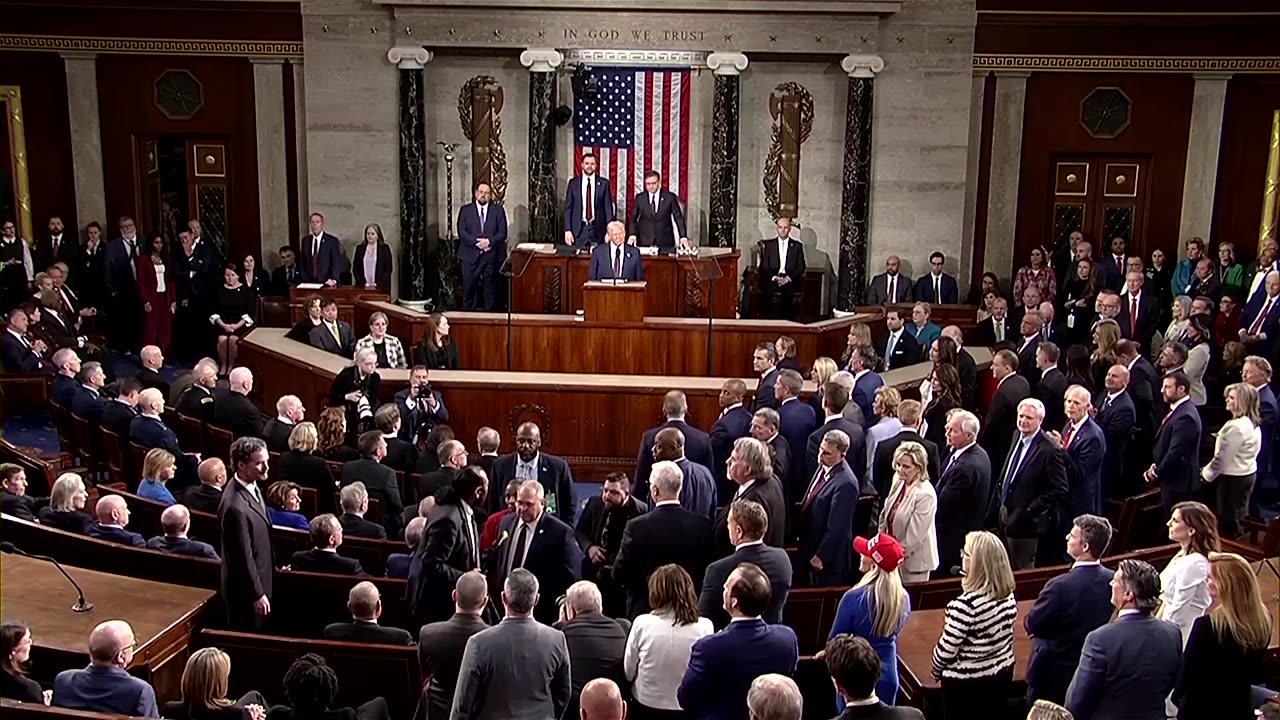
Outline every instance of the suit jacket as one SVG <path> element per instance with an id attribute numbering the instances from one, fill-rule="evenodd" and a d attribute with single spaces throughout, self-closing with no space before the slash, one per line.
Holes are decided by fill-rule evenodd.
<path id="1" fill-rule="evenodd" d="M 777 409 L 780 420 L 779 434 L 784 437 L 787 443 L 790 457 L 799 457 L 805 452 L 809 437 L 817 427 L 819 420 L 812 407 L 798 399 L 783 402 Z M 782 478 L 787 496 L 793 503 L 804 490 L 807 478 L 801 475 L 802 466 L 798 463 L 791 463 L 786 477 Z"/>
<path id="2" fill-rule="evenodd" d="M 1074 518 L 1086 513 L 1098 515 L 1102 513 L 1102 488 L 1100 480 L 1106 454 L 1106 439 L 1102 430 L 1094 420 L 1086 416 L 1079 429 L 1068 438 L 1065 429 L 1061 432 L 1066 442 L 1065 455 L 1069 493 L 1067 501 L 1067 517 Z"/>
<path id="3" fill-rule="evenodd" d="M 662 424 L 646 431 L 643 436 L 638 453 L 635 475 L 633 482 L 633 494 L 643 499 L 648 499 L 649 477 L 654 461 L 652 449 L 657 433 L 664 429 L 673 428 L 680 430 L 685 439 L 685 455 L 688 459 L 705 467 L 711 469 L 715 461 L 712 451 L 710 436 L 706 432 L 694 427 L 684 420 L 669 419 Z"/>
<path id="4" fill-rule="evenodd" d="M 1089 633 L 1085 640 L 1078 666 L 1068 688 L 1065 706 L 1075 717 L 1084 720 L 1136 720 L 1165 717 L 1165 700 L 1174 688 L 1181 660 L 1182 636 L 1177 626 L 1142 612 L 1123 616 Z"/>
<path id="5" fill-rule="evenodd" d="M 777 368 L 773 368 L 758 382 L 755 394 L 752 410 L 757 410 L 766 407 L 777 409 L 777 401 L 775 396 L 774 387 L 777 381 L 779 371 Z"/>
<path id="6" fill-rule="evenodd" d="M 460 668 L 451 715 L 452 720 L 543 720 L 563 717 L 571 697 L 570 657 L 563 632 L 528 618 L 505 618 L 498 625 L 481 631 L 468 640 Z"/>
<path id="7" fill-rule="evenodd" d="M 573 483 L 573 477 L 569 465 L 560 457 L 539 451 L 538 460 L 538 480 L 543 486 L 547 496 L 548 508 L 554 498 L 554 514 L 564 523 L 572 523 L 576 510 L 576 499 Z M 490 493 L 491 502 L 490 511 L 498 509 L 502 496 L 502 491 L 516 476 L 518 456 L 515 452 L 498 457 L 494 462 L 490 486 L 498 491 Z"/>
<path id="8" fill-rule="evenodd" d="M 413 637 L 406 631 L 400 628 L 380 626 L 376 621 L 358 620 L 348 623 L 333 623 L 326 626 L 324 630 L 324 638 L 328 640 L 372 644 L 397 645 L 412 645 L 414 641 Z"/>
<path id="9" fill-rule="evenodd" d="M 921 444 L 925 449 L 927 456 L 929 478 L 936 485 L 940 479 L 940 459 L 937 444 L 923 437 L 915 429 L 904 429 L 896 435 L 881 442 L 876 446 L 874 462 L 871 474 L 872 482 L 882 500 L 888 496 L 895 471 L 893 467 L 893 455 L 903 442 L 909 441 Z"/>
<path id="10" fill-rule="evenodd" d="M 683 482 L 680 497 L 680 505 L 688 510 L 710 518 L 715 516 L 718 506 L 718 492 L 716 482 L 709 469 L 701 464 L 694 462 L 685 457 L 675 461 L 683 474 Z"/>
<path id="11" fill-rule="evenodd" d="M 166 400 L 169 396 L 170 392 L 170 386 L 158 371 L 147 368 L 143 368 L 137 373 L 136 378 L 142 385 L 144 389 L 152 388 L 160 390 Z"/>
<path id="12" fill-rule="evenodd" d="M 290 450 L 282 453 L 272 469 L 278 471 L 280 478 L 316 489 L 317 493 L 318 508 L 320 512 L 331 512 L 335 510 L 333 496 L 338 486 L 326 461 L 318 455 Z"/>
<path id="13" fill-rule="evenodd" d="M 392 436 L 385 438 L 387 446 L 386 454 L 381 462 L 386 466 L 396 471 L 402 471 L 408 474 L 413 473 L 418 457 L 418 450 L 416 446 L 398 437 Z"/>
<path id="14" fill-rule="evenodd" d="M 1153 293 L 1145 289 L 1139 294 L 1136 327 L 1136 334 L 1134 330 L 1134 323 L 1132 317 L 1132 302 L 1131 297 L 1127 292 L 1120 297 L 1121 306 L 1120 313 L 1116 320 L 1120 327 L 1122 338 L 1138 341 L 1144 352 L 1152 349 L 1152 341 L 1159 325 L 1159 317 L 1160 311 L 1157 305 L 1157 301 Z"/>
<path id="15" fill-rule="evenodd" d="M 556 627 L 564 633 L 570 658 L 572 692 L 569 705 L 563 718 L 579 718 L 579 697 L 583 687 L 594 678 L 606 678 L 612 680 L 621 688 L 629 687 L 623 663 L 630 622 L 626 620 L 616 620 L 596 611 L 581 614 L 566 622 L 557 623 Z"/>
<path id="16" fill-rule="evenodd" d="M 311 283 L 324 283 L 329 280 L 338 281 L 343 267 L 343 256 L 340 239 L 327 232 L 322 233 L 318 256 L 313 256 L 313 236 L 309 234 L 302 237 L 299 243 L 298 261 L 296 265 L 302 274 L 303 281 Z"/>
<path id="17" fill-rule="evenodd" d="M 582 553 L 575 540 L 572 528 L 551 514 L 543 512 L 537 521 L 533 535 L 527 542 L 523 567 L 533 573 L 539 580 L 539 602 L 533 615 L 540 622 L 548 624 L 554 622 L 558 610 L 554 601 L 574 582 L 579 579 Z M 491 575 L 499 584 L 505 581 L 508 561 L 518 541 L 517 530 L 518 514 L 513 513 L 501 519 L 500 528 L 500 539 L 493 549 L 488 560 Z"/>
<path id="18" fill-rule="evenodd" d="M 614 196 L 610 180 L 597 174 L 591 177 L 592 203 L 592 220 L 591 225 L 595 242 L 606 242 L 607 224 L 615 219 Z M 564 230 L 572 233 L 575 239 L 575 246 L 580 246 L 580 239 L 586 226 L 583 185 L 584 176 L 574 176 L 567 182 L 564 216 Z"/>
<path id="19" fill-rule="evenodd" d="M 1199 489 L 1201 464 L 1199 454 L 1201 435 L 1201 423 L 1198 411 L 1189 398 L 1180 404 L 1162 421 L 1157 433 L 1153 458 L 1159 485 L 1164 490 L 1186 493 Z"/>
<path id="20" fill-rule="evenodd" d="M 764 507 L 768 520 L 768 525 L 764 539 L 769 546 L 781 548 L 785 545 L 787 508 L 781 484 L 776 477 L 765 481 L 755 480 L 738 495 L 732 495 L 725 499 L 725 504 L 718 513 L 713 528 L 715 533 L 717 554 L 726 555 L 732 552 L 733 547 L 729 540 L 726 522 L 729 508 L 734 500 L 749 500 L 759 503 Z"/>
<path id="21" fill-rule="evenodd" d="M 731 622 L 724 630 L 698 640 L 693 644 L 688 667 L 678 689 L 677 696 L 680 706 L 692 716 L 714 720 L 747 720 L 749 715 L 746 704 L 747 693 L 753 680 L 761 674 L 775 673 L 792 676 L 798 665 L 798 642 L 794 631 L 786 625 L 768 625 L 761 618 Z"/>
<path id="22" fill-rule="evenodd" d="M 271 291 L 273 295 L 280 296 L 288 296 L 290 289 L 304 280 L 300 268 L 296 263 L 292 268 L 288 268 L 282 265 L 271 272 Z"/>
<path id="23" fill-rule="evenodd" d="M 1041 431 L 1033 437 L 1013 476 L 1009 475 L 1010 465 L 1021 437 L 1016 435 L 1001 470 L 999 492 L 1000 502 L 1007 512 L 1005 531 L 1006 537 L 1021 538 L 1038 538 L 1057 525 L 1060 505 L 1069 497 L 1064 453 Z"/>
<path id="24" fill-rule="evenodd" d="M 621 547 L 613 565 L 613 578 L 627 590 L 627 615 L 632 619 L 650 610 L 648 599 L 648 580 L 653 571 L 665 564 L 678 564 L 688 572 L 696 587 L 700 586 L 703 574 L 710 559 L 712 528 L 711 521 L 706 515 L 692 512 L 676 504 L 659 504 L 649 512 L 629 520 L 624 530 Z"/>
<path id="25" fill-rule="evenodd" d="M 222 498 L 223 490 L 209 485 L 201 484 L 189 487 L 183 492 L 177 495 L 180 501 L 192 512 L 202 512 L 216 516 Z"/>
<path id="26" fill-rule="evenodd" d="M 135 677 L 122 668 L 91 665 L 82 670 L 66 670 L 57 674 L 53 686 L 55 697 L 53 705 L 60 707 L 140 717 L 160 717 L 154 690 L 146 681 Z"/>
<path id="27" fill-rule="evenodd" d="M 1274 354 L 1280 332 L 1280 298 L 1277 298 L 1271 305 L 1257 333 L 1261 337 L 1256 344 L 1250 346 L 1250 353 L 1272 358 Z M 1241 329 L 1247 331 L 1251 330 L 1259 315 L 1266 306 L 1267 300 L 1264 290 L 1254 298 L 1246 305 L 1241 317 Z"/>
<path id="28" fill-rule="evenodd" d="M 748 437 L 752 414 L 744 405 L 740 405 L 724 411 L 712 426 L 709 436 L 712 454 L 712 462 L 710 466 L 719 488 L 723 489 L 726 485 L 727 461 L 732 451 L 733 444 L 738 438 Z"/>
<path id="29" fill-rule="evenodd" d="M 907 303 L 913 300 L 913 284 L 910 278 L 900 273 L 895 282 L 894 297 L 889 297 L 888 288 L 888 273 L 882 273 L 873 277 L 867 289 L 867 305 L 884 305 L 896 303 Z"/>
<path id="30" fill-rule="evenodd" d="M 864 416 L 864 428 L 874 424 L 876 416 L 873 409 L 876 391 L 885 384 L 878 372 L 870 371 L 855 378 L 855 383 L 851 397 L 851 401 L 858 405 Z"/>
<path id="31" fill-rule="evenodd" d="M 375 277 L 367 279 L 363 262 L 368 248 L 367 242 L 361 242 L 353 251 L 352 268 L 355 287 L 363 287 L 370 283 L 376 285 L 380 293 L 390 294 L 393 258 L 389 245 L 384 242 L 378 242 L 376 252 Z"/>
<path id="32" fill-rule="evenodd" d="M 296 425 L 292 423 L 286 423 L 277 418 L 272 418 L 265 423 L 262 430 L 262 435 L 270 452 L 283 453 L 289 451 L 288 440 Z"/>
<path id="33" fill-rule="evenodd" d="M 1103 390 L 1093 399 L 1093 406 L 1099 409 L 1093 420 L 1102 432 L 1105 452 L 1101 473 L 1101 488 L 1104 492 L 1117 486 L 1114 483 L 1120 478 L 1124 453 L 1134 429 L 1137 417 L 1134 403 L 1128 391 L 1121 391 L 1111 402 L 1107 401 L 1107 391 Z"/>
<path id="34" fill-rule="evenodd" d="M 940 569 L 948 575 L 952 567 L 959 565 L 964 539 L 968 532 L 984 529 L 993 480 L 989 454 L 977 443 L 957 455 L 953 452 L 943 463 L 940 479 L 934 486 L 937 495 L 936 530 L 938 536 Z"/>
<path id="35" fill-rule="evenodd" d="M 365 572 L 358 560 L 345 557 L 333 552 L 316 548 L 308 550 L 295 552 L 290 559 L 289 565 L 291 570 L 339 575 L 364 576 Z"/>
<path id="36" fill-rule="evenodd" d="M 422 675 L 426 680 L 425 694 L 427 720 L 448 720 L 463 655 L 469 639 L 477 633 L 489 627 L 479 615 L 455 614 L 448 619 L 423 625 L 418 634 L 418 653 Z"/>
<path id="37" fill-rule="evenodd" d="M 640 281 L 644 280 L 643 260 L 637 247 L 625 244 L 616 247 L 609 242 L 604 242 L 597 245 L 591 252 L 591 260 L 588 279 L 593 281 L 619 279 L 629 281 Z M 614 268 L 614 260 L 618 247 L 622 249 L 621 275 L 615 275 Z"/>
<path id="38" fill-rule="evenodd" d="M 807 501 L 807 494 L 796 498 L 801 505 L 799 518 L 800 560 L 807 566 L 812 557 L 819 556 L 824 566 L 820 574 L 824 585 L 838 586 L 848 584 L 851 571 L 851 551 L 854 532 L 854 518 L 859 496 L 859 485 L 848 465 L 842 462 L 832 468 L 827 478 L 811 501 Z"/>
<path id="39" fill-rule="evenodd" d="M 433 471 L 422 473 L 418 486 L 418 497 L 423 498 L 434 496 L 444 487 L 452 484 L 459 474 L 461 470 L 446 466 Z M 419 459 L 419 465 L 417 469 L 421 471 L 425 465 L 423 461 L 429 458 L 429 454 L 424 454 Z"/>
<path id="40" fill-rule="evenodd" d="M 792 281 L 781 288 L 785 291 L 794 292 L 802 283 L 806 267 L 803 244 L 797 237 L 788 237 L 787 252 L 785 266 L 780 264 L 778 237 L 761 241 L 759 256 L 760 270 L 759 281 L 767 287 L 777 287 L 771 280 L 778 275 L 784 275 Z"/>
<path id="41" fill-rule="evenodd" d="M 2 490 L 0 494 L 2 501 L 0 509 L 3 513 L 13 515 L 25 520 L 35 522 L 36 514 L 43 506 L 48 506 L 49 498 L 38 498 L 27 495 L 20 496 L 7 490 Z"/>
<path id="42" fill-rule="evenodd" d="M 650 202 L 648 192 L 642 191 L 634 197 L 627 219 L 627 231 L 629 236 L 636 236 L 638 245 L 646 246 L 675 247 L 677 237 L 673 231 L 673 221 L 681 239 L 687 237 L 685 218 L 678 198 L 674 193 L 660 189 L 658 193 L 658 204 L 656 214 Z"/>
<path id="43" fill-rule="evenodd" d="M 1040 371 L 1036 366 L 1036 354 L 1041 338 L 1039 333 L 1029 338 L 1019 336 L 1014 340 L 1015 348 L 1019 359 L 1018 374 L 1026 378 L 1034 394 L 1040 378 Z"/>
<path id="44" fill-rule="evenodd" d="M 840 417 L 834 418 L 817 428 L 808 438 L 803 459 L 804 472 L 801 477 L 805 482 L 805 488 L 818 468 L 818 455 L 822 439 L 826 432 L 833 430 L 841 430 L 849 436 L 850 444 L 845 457 L 856 478 L 866 478 L 866 461 L 865 432 L 862 427 Z M 792 462 L 797 463 L 797 459 L 793 457 Z"/>
<path id="45" fill-rule="evenodd" d="M 508 229 L 507 218 L 503 207 L 492 202 L 487 203 L 483 227 L 481 222 L 478 204 L 472 201 L 459 209 L 457 221 L 459 237 L 459 258 L 464 265 L 475 266 L 483 262 L 491 262 L 498 266 L 507 258 L 507 241 Z M 482 253 L 477 246 L 478 238 L 487 238 L 490 242 L 490 250 Z"/>
<path id="46" fill-rule="evenodd" d="M 1280 406 L 1269 384 L 1265 384 L 1258 389 L 1261 420 L 1261 442 L 1259 454 L 1257 460 L 1259 473 L 1265 474 L 1271 472 L 1273 463 L 1271 455 L 1275 439 L 1277 418 L 1280 413 Z"/>
<path id="47" fill-rule="evenodd" d="M 340 483 L 342 487 L 360 480 L 364 483 L 370 497 L 379 500 L 382 525 L 386 528 L 387 536 L 393 538 L 399 534 L 403 502 L 395 471 L 371 458 L 362 458 L 344 463 Z"/>
<path id="48" fill-rule="evenodd" d="M 700 615 L 711 620 L 718 631 L 729 624 L 730 618 L 723 606 L 723 587 L 730 574 L 742 563 L 756 564 L 769 578 L 771 594 L 768 608 L 762 617 L 768 624 L 781 624 L 783 620 L 783 610 L 793 582 L 793 570 L 790 558 L 784 549 L 770 546 L 758 542 L 738 546 L 731 555 L 719 559 L 707 566 L 701 588 L 699 603 Z"/>
<path id="49" fill-rule="evenodd" d="M 324 323 L 312 328 L 308 335 L 308 341 L 313 346 L 331 353 L 341 355 L 345 358 L 352 356 L 356 339 L 349 324 L 341 320 L 337 320 L 336 324 L 339 338 L 335 340 L 332 333 Z"/>
<path id="50" fill-rule="evenodd" d="M 213 560 L 219 560 L 219 556 L 211 545 L 200 541 L 168 536 L 156 536 L 147 541 L 145 546 L 150 549 L 159 550 L 170 553 L 205 558 Z"/>
<path id="51" fill-rule="evenodd" d="M 997 320 L 992 316 L 978 323 L 975 333 L 978 346 L 991 347 L 997 343 L 996 328 L 997 323 L 1003 326 L 1003 338 L 1015 342 L 1018 335 L 1018 326 L 1014 324 L 1012 318 L 1007 315 L 1001 320 Z"/>
<path id="52" fill-rule="evenodd" d="M 886 334 L 885 341 L 878 348 L 880 355 L 885 359 L 885 369 L 888 370 L 908 366 L 922 361 L 922 352 L 917 339 L 904 329 L 899 334 L 892 353 L 888 353 L 888 334 Z"/>
<path id="53" fill-rule="evenodd" d="M 941 294 L 940 298 L 935 294 L 934 285 L 934 279 L 932 273 L 927 273 L 917 278 L 913 296 L 917 302 L 924 302 L 932 304 L 954 304 L 959 303 L 958 286 L 955 278 L 945 272 L 940 276 Z"/>
<path id="54" fill-rule="evenodd" d="M 447 619 L 453 613 L 454 603 L 451 594 L 458 580 L 464 573 L 478 568 L 479 547 L 472 547 L 472 537 L 478 542 L 481 528 L 475 526 L 475 517 L 471 515 L 472 533 L 467 533 L 468 516 L 461 506 L 461 499 L 437 504 L 429 516 L 423 548 L 418 554 L 420 558 L 420 568 L 409 588 L 415 620 L 430 622 Z"/>
<path id="55" fill-rule="evenodd" d="M 73 377 L 58 372 L 54 374 L 52 382 L 51 401 L 70 411 L 76 390 L 79 386 Z M 6 349 L 11 338 L 13 343 L 19 347 L 22 345 L 9 333 L 5 333 Z M 6 371 L 11 371 L 6 363 L 5 367 Z"/>
<path id="56" fill-rule="evenodd" d="M 104 271 L 105 289 L 112 299 L 133 303 L 140 302 L 133 257 L 125 240 L 118 236 L 107 245 L 104 258 Z M 141 253 L 144 241 L 139 235 L 135 240 L 135 253 Z"/>
<path id="57" fill-rule="evenodd" d="M 881 701 L 874 705 L 855 706 L 847 705 L 843 713 L 837 716 L 831 720 L 924 720 L 924 716 L 919 709 L 902 706 L 890 706 Z"/>
<path id="58" fill-rule="evenodd" d="M 889 497 L 879 518 L 878 527 L 880 532 L 890 534 L 902 544 L 906 556 L 901 567 L 902 572 L 918 573 L 933 572 L 940 567 L 940 556 L 935 528 L 937 512 L 937 497 L 935 487 L 930 483 L 921 483 L 905 497 L 900 494 L 904 491 L 900 483 L 890 489 Z"/>
<path id="59" fill-rule="evenodd" d="M 993 397 L 987 415 L 979 433 L 978 441 L 987 452 L 988 456 L 1003 466 L 1013 437 L 1017 434 L 1016 419 L 1018 403 L 1031 396 L 1031 388 L 1025 377 L 1012 373 L 1000 383 Z"/>
<path id="60" fill-rule="evenodd" d="M 4 371 L 12 373 L 30 373 L 44 371 L 52 372 L 53 368 L 44 358 L 32 348 L 25 345 L 11 332 L 5 330 L 2 334 L 2 349 Z"/>
<path id="61" fill-rule="evenodd" d="M 1043 373 L 1038 369 L 1034 369 L 1037 379 L 1034 395 L 1044 404 L 1046 409 L 1045 418 L 1043 422 L 1044 427 L 1052 429 L 1060 429 L 1065 426 L 1066 420 L 1064 400 L 1068 384 L 1066 376 L 1058 368 L 1054 367 Z"/>
<path id="62" fill-rule="evenodd" d="M 54 251 L 51 236 L 41 237 L 35 241 L 31 254 L 34 269 L 38 272 L 45 270 L 57 262 L 64 262 L 72 272 L 76 268 L 80 252 L 79 244 L 74 229 L 69 232 L 64 229 L 56 252 Z"/>
<path id="63" fill-rule="evenodd" d="M 370 539 L 387 539 L 386 529 L 383 525 L 366 520 L 361 516 L 351 513 L 344 513 L 339 516 L 339 520 L 345 535 Z"/>
<path id="64" fill-rule="evenodd" d="M 260 437 L 263 429 L 263 419 L 257 407 L 246 395 L 236 392 L 227 392 L 216 400 L 213 413 L 212 423 L 217 426 L 232 431 L 235 437 Z"/>
<path id="65" fill-rule="evenodd" d="M 181 414 L 207 422 L 212 420 L 216 397 L 210 390 L 198 385 L 191 385 L 179 396 L 175 409 Z"/>
<path id="66" fill-rule="evenodd" d="M 90 528 L 88 533 L 90 537 L 136 547 L 145 547 L 146 543 L 142 535 L 123 528 L 110 527 L 95 525 Z"/>
<path id="67" fill-rule="evenodd" d="M 73 397 L 71 409 L 74 414 L 86 420 L 91 424 L 99 424 L 105 407 L 105 401 L 101 396 L 100 392 L 90 391 L 82 385 L 77 388 L 76 393 Z"/>
<path id="68" fill-rule="evenodd" d="M 1086 636 L 1110 621 L 1113 610 L 1110 586 L 1114 571 L 1097 564 L 1074 566 L 1070 571 L 1052 578 L 1044 586 L 1031 610 L 1024 618 L 1025 631 L 1033 638 L 1032 650 L 1026 673 L 1030 696 L 1034 699 L 1044 699 L 1062 705 L 1079 661 Z"/>
<path id="69" fill-rule="evenodd" d="M 265 507 L 234 477 L 229 478 L 223 492 L 218 511 L 222 549 L 221 594 L 227 604 L 252 605 L 260 596 L 270 598 L 272 593 L 273 563 L 270 524 Z"/>
<path id="70" fill-rule="evenodd" d="M 131 442 L 148 449 L 159 447 L 165 449 L 177 457 L 182 454 L 176 435 L 158 418 L 140 415 L 136 415 L 130 422 L 128 436 Z"/>
<path id="71" fill-rule="evenodd" d="M 789 443 L 779 432 L 766 443 L 772 458 L 773 476 L 781 481 L 795 476 L 800 480 L 793 485 L 783 485 L 783 491 L 784 497 L 790 496 L 794 487 L 802 483 L 803 479 L 798 473 L 803 466 L 801 462 L 803 455 L 794 455 L 794 462 Z M 721 498 L 730 498 L 737 490 L 737 485 L 726 480 L 726 485 L 722 487 Z"/>

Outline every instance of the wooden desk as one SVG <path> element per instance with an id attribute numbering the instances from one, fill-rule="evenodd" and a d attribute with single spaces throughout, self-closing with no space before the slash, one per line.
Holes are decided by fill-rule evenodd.
<path id="1" fill-rule="evenodd" d="M 712 282 L 698 280 L 698 274 L 689 258 L 672 255 L 645 256 L 642 260 L 649 288 L 648 313 L 655 316 L 680 317 L 707 317 L 708 306 L 714 304 L 715 317 L 733 318 L 737 310 L 739 250 L 724 248 L 700 248 L 699 259 L 712 259 L 719 265 L 722 278 L 714 282 L 714 303 L 710 302 Z M 568 256 L 556 255 L 554 245 L 526 243 L 517 246 L 512 254 L 530 254 L 531 258 L 522 276 L 513 280 L 512 310 L 521 313 L 571 314 L 584 307 L 582 287 L 589 277 L 590 254 Z"/>
<path id="2" fill-rule="evenodd" d="M 5 616 L 24 619 L 33 629 L 36 642 L 31 655 L 42 675 L 70 668 L 82 668 L 88 664 L 87 644 L 90 633 L 96 625 L 111 619 L 124 619 L 133 629 L 138 644 L 129 670 L 153 683 L 160 698 L 180 697 L 180 678 L 188 656 L 189 641 L 203 610 L 216 593 L 206 590 L 139 579 L 68 566 L 67 571 L 82 586 L 87 602 L 94 604 L 94 610 L 77 614 L 70 609 L 77 599 L 76 592 L 52 564 L 16 555 L 6 555 L 3 560 L 1 594 Z"/>

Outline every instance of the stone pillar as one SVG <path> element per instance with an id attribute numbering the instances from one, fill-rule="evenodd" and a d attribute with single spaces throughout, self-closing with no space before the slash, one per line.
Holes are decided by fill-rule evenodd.
<path id="1" fill-rule="evenodd" d="M 96 53 L 63 53 L 65 68 L 70 126 L 70 140 L 75 191 L 77 223 L 81 229 L 91 221 L 97 221 L 109 227 L 105 203 L 105 187 L 96 68 Z M 36 223 L 43 223 L 48 218 L 41 218 Z"/>
<path id="2" fill-rule="evenodd" d="M 996 82 L 993 106 L 993 122 L 989 176 L 988 209 L 984 259 L 984 271 L 992 271 L 1003 279 L 1008 279 L 1013 271 L 1013 258 L 1020 176 L 1027 80 L 1030 72 L 995 71 Z"/>
<path id="3" fill-rule="evenodd" d="M 978 179 L 981 169 L 981 146 L 985 91 L 985 83 L 989 70 L 973 71 L 971 86 L 966 173 L 961 252 L 958 258 L 959 264 L 958 281 L 962 298 L 973 274 L 976 249 L 976 219 L 978 207 Z"/>
<path id="4" fill-rule="evenodd" d="M 287 139 L 284 88 L 284 59 L 251 57 L 254 79 L 257 167 L 259 209 L 260 257 L 264 259 L 275 256 L 275 249 L 290 242 L 288 215 L 283 210 L 288 207 Z"/>
<path id="5" fill-rule="evenodd" d="M 402 304 L 422 310 L 432 291 L 428 268 L 426 173 L 426 153 L 424 127 L 424 67 L 432 58 L 432 53 L 420 46 L 398 45 L 387 52 L 388 61 L 396 65 L 399 73 L 399 130 L 400 232 L 401 250 L 398 265 L 401 269 L 399 298 Z M 441 271 L 447 263 L 438 263 L 437 270 Z"/>
<path id="6" fill-rule="evenodd" d="M 1192 237 L 1209 238 L 1212 224 L 1227 85 L 1231 75 L 1227 74 L 1196 74 L 1183 190 L 1179 245 Z"/>
<path id="7" fill-rule="evenodd" d="M 736 230 L 738 186 L 740 74 L 748 66 L 748 58 L 743 53 L 717 52 L 709 55 L 706 61 L 714 76 L 714 89 L 711 148 L 709 238 L 707 245 L 732 248 L 737 246 Z"/>
<path id="8" fill-rule="evenodd" d="M 292 76 L 293 97 L 289 99 L 294 108 L 294 134 L 295 156 L 296 198 L 299 234 L 307 232 L 310 211 L 306 139 L 307 133 L 305 91 L 305 73 L 302 59 L 291 59 L 287 70 Z"/>
<path id="9" fill-rule="evenodd" d="M 884 69 L 884 59 L 875 55 L 848 55 L 841 60 L 841 68 L 849 75 L 842 180 L 842 194 L 838 268 L 835 307 L 841 311 L 851 311 L 862 299 L 867 282 L 867 259 L 869 245 L 870 187 L 872 151 L 873 92 L 875 75 Z"/>
<path id="10" fill-rule="evenodd" d="M 556 70 L 563 62 L 563 54 L 552 48 L 530 48 L 520 54 L 520 62 L 530 71 L 528 165 L 528 201 L 530 212 L 530 243 L 554 243 L 559 233 L 556 175 L 556 128 L 550 117 L 557 100 Z"/>

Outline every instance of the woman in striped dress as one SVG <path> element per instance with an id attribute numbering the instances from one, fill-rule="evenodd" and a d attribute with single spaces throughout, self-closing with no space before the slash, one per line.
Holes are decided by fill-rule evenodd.
<path id="1" fill-rule="evenodd" d="M 962 565 L 965 575 L 962 581 L 962 594 L 947 605 L 944 616 L 944 628 L 934 652 L 932 667 L 934 676 L 940 680 L 945 720 L 1002 717 L 1005 703 L 1011 694 L 1014 665 L 1013 634 L 1017 611 L 1014 596 L 1014 581 L 1009 559 L 1003 543 L 992 533 L 979 531 L 967 534 L 962 554 Z"/>

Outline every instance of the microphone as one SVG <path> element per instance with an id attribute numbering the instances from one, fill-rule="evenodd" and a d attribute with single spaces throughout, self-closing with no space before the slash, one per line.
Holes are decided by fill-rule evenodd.
<path id="1" fill-rule="evenodd" d="M 84 613 L 93 610 L 94 606 L 86 601 L 83 591 L 75 580 L 71 577 L 57 560 L 48 556 L 30 554 L 18 548 L 10 542 L 0 542 L 0 552 L 14 553 L 27 557 L 52 563 L 76 590 L 78 594 L 78 601 L 72 607 L 73 612 Z"/>

